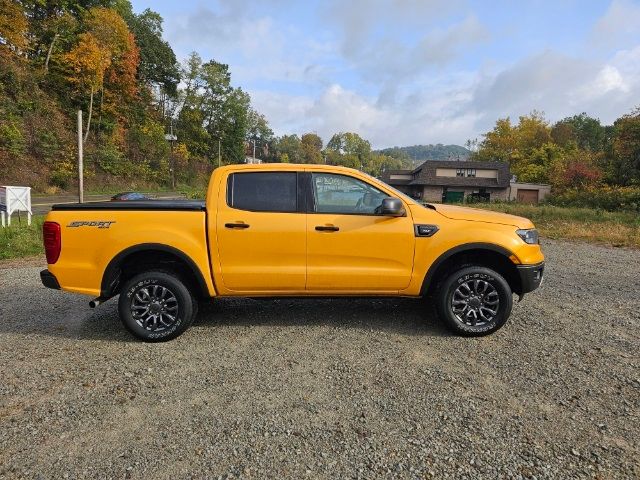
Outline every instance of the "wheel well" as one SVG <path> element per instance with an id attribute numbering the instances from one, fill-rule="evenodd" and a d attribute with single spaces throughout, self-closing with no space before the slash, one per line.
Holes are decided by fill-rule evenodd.
<path id="1" fill-rule="evenodd" d="M 434 293 L 440 283 L 453 271 L 463 266 L 481 266 L 492 269 L 504 277 L 513 292 L 518 294 L 522 291 L 519 273 L 515 264 L 504 254 L 493 250 L 479 248 L 477 249 L 471 249 L 458 252 L 440 261 L 437 261 L 428 272 L 423 283 L 422 290 L 423 295 Z"/>
<path id="2" fill-rule="evenodd" d="M 101 288 L 101 296 L 110 297 L 118 294 L 122 285 L 133 276 L 146 271 L 159 270 L 175 274 L 185 283 L 187 287 L 196 297 L 201 298 L 208 294 L 207 288 L 202 275 L 193 261 L 179 251 L 166 247 L 135 248 L 122 252 L 111 261 L 104 273 Z"/>

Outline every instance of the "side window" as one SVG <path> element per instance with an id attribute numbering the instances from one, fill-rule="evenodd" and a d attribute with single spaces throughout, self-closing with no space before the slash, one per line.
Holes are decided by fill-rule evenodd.
<path id="1" fill-rule="evenodd" d="M 227 183 L 227 203 L 230 207 L 242 210 L 270 212 L 297 212 L 297 172 L 248 172 L 246 173 L 234 173 L 229 175 Z"/>
<path id="2" fill-rule="evenodd" d="M 313 173 L 312 177 L 313 193 L 315 198 L 316 212 L 321 213 L 364 214 L 375 214 L 377 209 L 382 203 L 382 199 L 390 196 L 367 183 L 349 176 L 333 174 Z"/>

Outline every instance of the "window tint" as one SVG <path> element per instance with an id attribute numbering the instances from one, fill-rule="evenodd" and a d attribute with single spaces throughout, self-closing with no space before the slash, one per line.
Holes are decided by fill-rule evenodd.
<path id="1" fill-rule="evenodd" d="M 297 212 L 297 172 L 252 172 L 250 173 L 235 173 L 228 176 L 227 195 L 227 204 L 234 208 L 243 210 L 273 212 Z"/>
<path id="2" fill-rule="evenodd" d="M 316 206 L 316 212 L 323 213 L 366 214 L 375 214 L 383 199 L 390 196 L 365 182 L 348 176 L 331 174 L 312 173 L 312 181 Z"/>

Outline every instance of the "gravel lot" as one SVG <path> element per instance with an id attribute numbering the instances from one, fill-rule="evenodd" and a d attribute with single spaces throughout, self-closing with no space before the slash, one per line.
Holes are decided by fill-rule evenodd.
<path id="1" fill-rule="evenodd" d="M 49 290 L 39 285 L 38 262 L 0 262 L 0 478 L 266 478 L 390 478 L 640 478 L 640 251 L 548 241 L 543 241 L 548 264 L 544 286 L 515 307 L 510 323 L 494 335 L 476 340 L 450 336 L 421 302 L 410 300 L 220 300 L 202 307 L 196 324 L 185 335 L 170 343 L 150 345 L 136 342 L 120 326 L 114 299 L 93 311 L 88 308 L 88 298 Z"/>

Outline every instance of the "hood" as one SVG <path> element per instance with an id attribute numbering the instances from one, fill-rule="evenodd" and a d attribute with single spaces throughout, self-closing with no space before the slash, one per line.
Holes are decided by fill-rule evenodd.
<path id="1" fill-rule="evenodd" d="M 440 204 L 432 205 L 438 213 L 450 219 L 457 220 L 474 221 L 497 224 L 510 225 L 520 228 L 533 228 L 532 222 L 525 218 L 508 214 L 487 210 L 450 205 Z"/>

